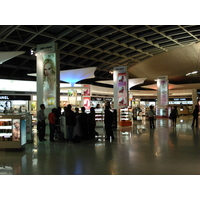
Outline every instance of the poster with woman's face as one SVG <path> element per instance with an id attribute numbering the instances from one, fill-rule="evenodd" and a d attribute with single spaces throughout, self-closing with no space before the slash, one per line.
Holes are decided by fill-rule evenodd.
<path id="1" fill-rule="evenodd" d="M 12 134 L 12 140 L 15 141 L 20 141 L 20 120 L 18 119 L 13 119 L 13 127 L 12 131 L 13 129 Z"/>
<path id="2" fill-rule="evenodd" d="M 56 106 L 56 55 L 55 53 L 51 53 L 49 54 L 44 54 L 43 59 L 43 96 L 43 101 L 46 107 L 48 108 L 52 108 Z"/>

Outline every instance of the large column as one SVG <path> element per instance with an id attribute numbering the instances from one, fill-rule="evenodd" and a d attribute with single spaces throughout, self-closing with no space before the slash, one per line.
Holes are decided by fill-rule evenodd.
<path id="1" fill-rule="evenodd" d="M 157 78 L 157 104 L 156 115 L 159 117 L 167 117 L 167 109 L 169 96 L 168 83 L 168 76 L 161 76 Z"/>
<path id="2" fill-rule="evenodd" d="M 158 77 L 157 80 L 157 91 L 158 105 L 157 103 L 158 107 L 166 107 L 168 104 L 168 98 L 169 94 L 168 87 L 168 77 L 166 76 L 160 76 L 162 77 Z"/>
<path id="3" fill-rule="evenodd" d="M 40 104 L 44 103 L 46 108 L 45 110 L 45 114 L 47 114 L 52 111 L 50 110 L 53 108 L 57 108 L 60 104 L 60 72 L 59 55 L 57 51 L 57 44 L 55 43 L 45 43 L 47 44 L 43 44 L 37 45 L 37 110 L 41 109 L 40 108 Z"/>
<path id="4" fill-rule="evenodd" d="M 192 89 L 192 97 L 193 105 L 193 109 L 195 108 L 195 104 L 196 106 L 198 101 L 197 90 L 196 89 Z"/>

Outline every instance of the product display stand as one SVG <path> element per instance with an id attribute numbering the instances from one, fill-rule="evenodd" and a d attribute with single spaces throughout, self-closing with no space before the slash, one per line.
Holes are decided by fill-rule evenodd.
<path id="1" fill-rule="evenodd" d="M 101 109 L 95 109 L 95 115 L 96 127 L 103 127 L 104 123 L 104 110 L 100 108 Z"/>
<path id="2" fill-rule="evenodd" d="M 132 115 L 132 114 L 131 110 L 127 108 L 122 108 L 124 109 L 120 109 L 119 112 L 120 113 L 119 120 L 119 125 L 122 126 L 131 126 L 132 124 L 132 119 L 131 121 Z"/>
<path id="3" fill-rule="evenodd" d="M 26 142 L 26 116 L 24 115 L 0 115 L 0 150 L 1 148 L 6 149 L 12 149 L 16 148 L 17 149 L 22 148 L 25 146 Z"/>
<path id="4" fill-rule="evenodd" d="M 32 143 L 33 141 L 33 137 L 32 122 L 32 114 L 28 113 L 26 113 L 26 128 L 27 142 Z"/>

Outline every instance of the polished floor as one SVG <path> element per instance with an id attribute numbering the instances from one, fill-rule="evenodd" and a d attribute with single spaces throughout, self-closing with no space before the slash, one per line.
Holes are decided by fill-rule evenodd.
<path id="1" fill-rule="evenodd" d="M 200 127 L 191 128 L 192 116 L 182 116 L 178 118 L 176 127 L 173 127 L 170 119 L 157 119 L 155 122 L 156 126 L 154 130 L 149 128 L 149 121 L 144 118 L 140 121 L 134 121 L 132 127 L 119 127 L 114 131 L 115 139 L 112 141 L 105 140 L 105 133 L 103 128 L 99 127 L 96 128 L 100 135 L 93 140 L 83 141 L 80 143 L 68 143 L 60 142 L 50 143 L 50 141 L 40 142 L 35 134 L 34 142 L 26 145 L 24 150 L 20 151 L 8 150 L 0 150 L 0 175 L 200 175 Z"/>

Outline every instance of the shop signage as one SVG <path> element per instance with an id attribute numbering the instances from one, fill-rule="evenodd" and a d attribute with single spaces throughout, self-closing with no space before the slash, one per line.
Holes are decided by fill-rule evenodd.
<path id="1" fill-rule="evenodd" d="M 7 96 L 0 96 L 0 99 L 7 100 L 9 100 L 9 97 Z"/>
<path id="2" fill-rule="evenodd" d="M 0 96 L 0 100 L 31 100 L 31 97 L 29 96 L 15 95 L 6 95 L 4 96 Z"/>
<path id="3" fill-rule="evenodd" d="M 114 100 L 111 98 L 106 98 L 103 100 L 107 101 L 111 101 L 110 102 Z"/>
<path id="4" fill-rule="evenodd" d="M 94 101 L 103 101 L 103 98 L 97 97 L 91 97 L 91 100 Z"/>
<path id="5" fill-rule="evenodd" d="M 47 43 L 43 44 L 37 45 L 37 51 L 40 52 L 50 53 L 51 52 L 55 52 L 55 43 Z"/>

